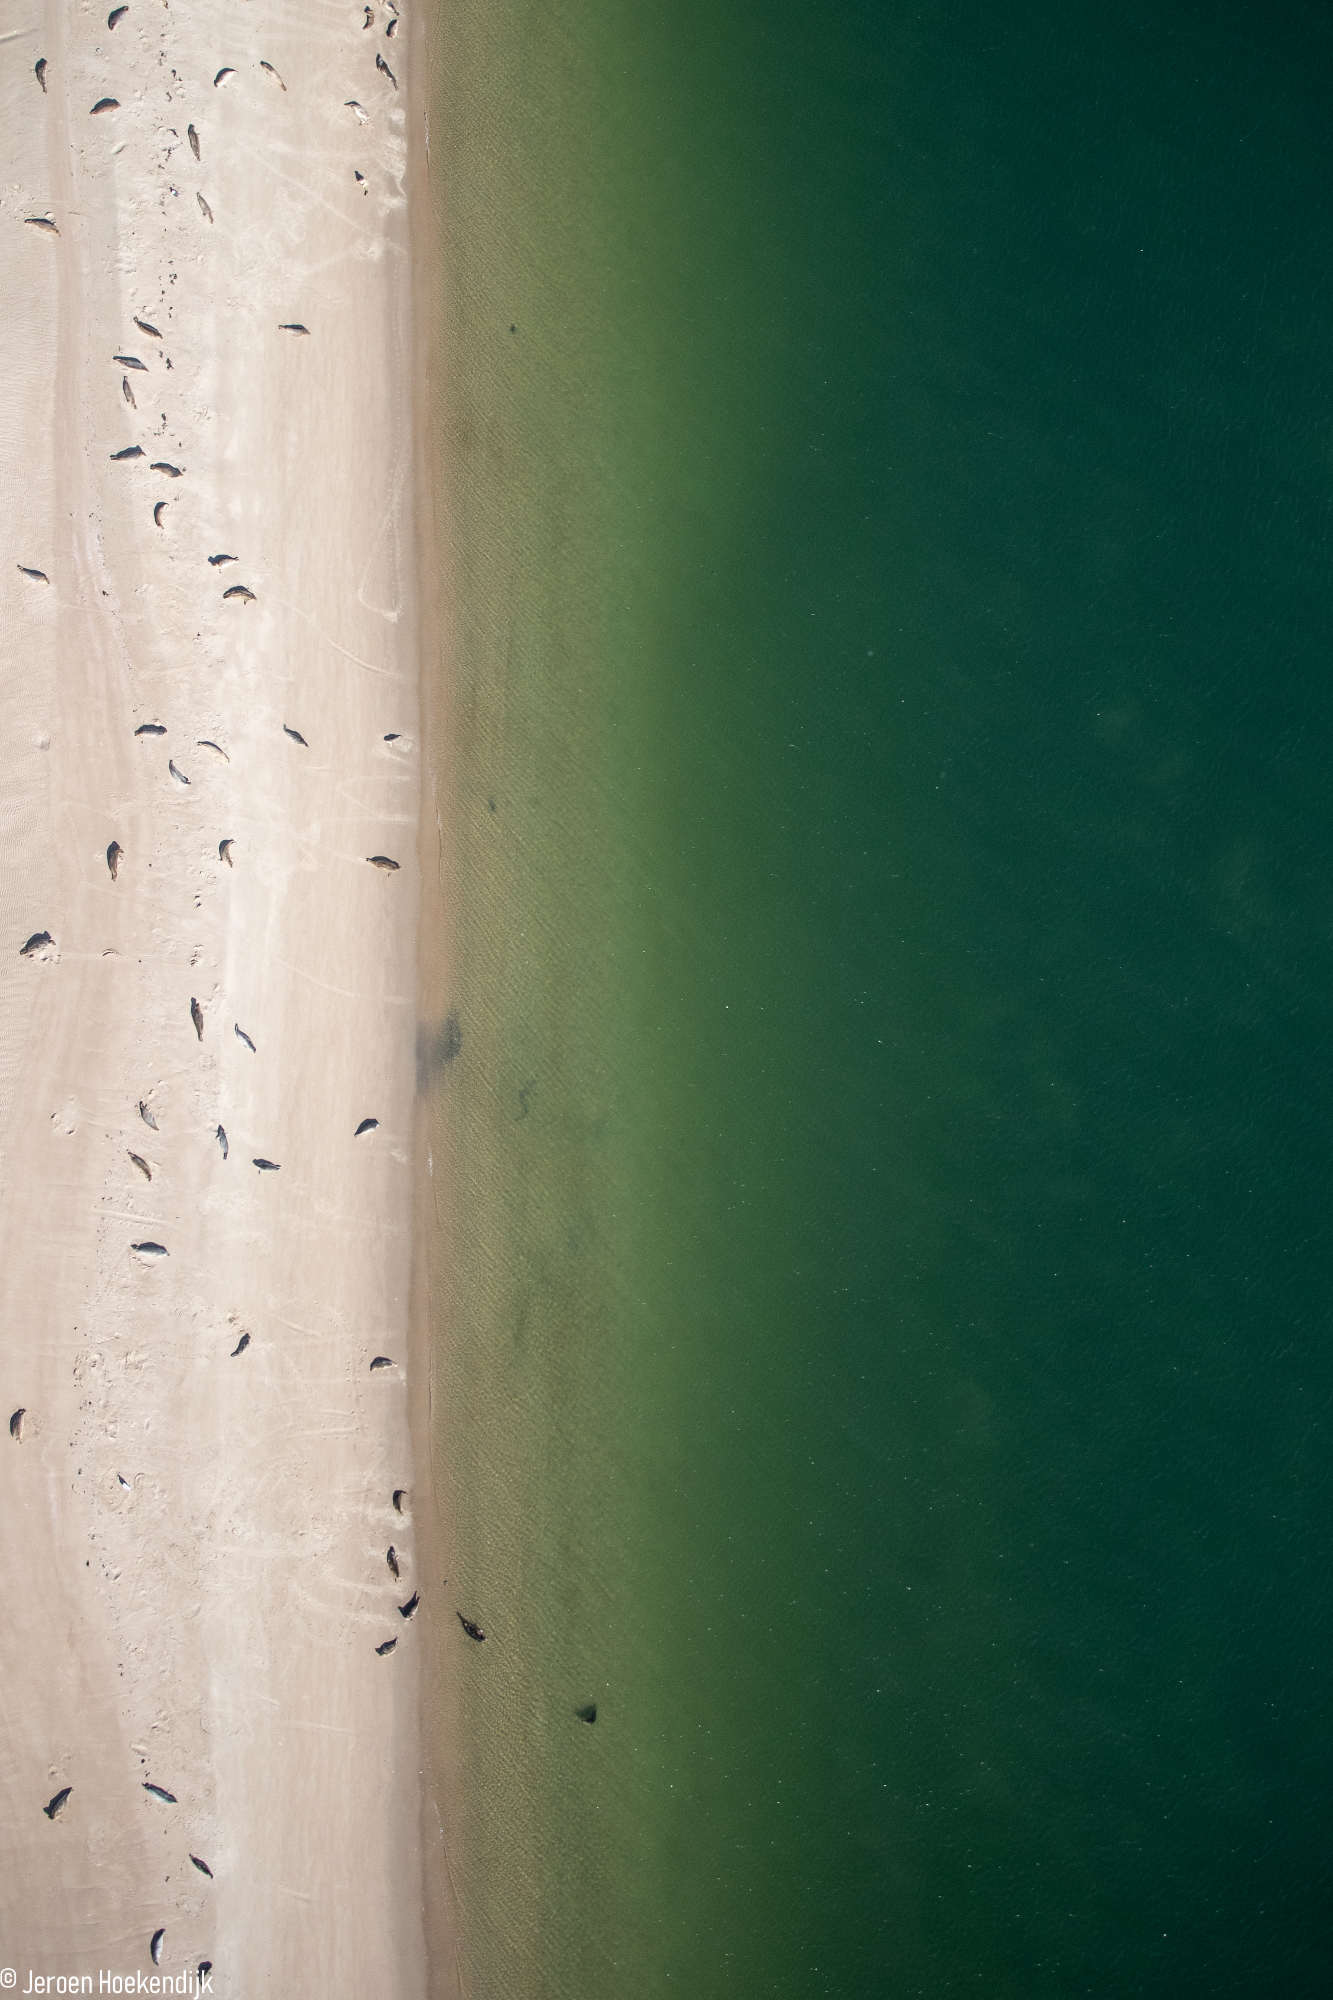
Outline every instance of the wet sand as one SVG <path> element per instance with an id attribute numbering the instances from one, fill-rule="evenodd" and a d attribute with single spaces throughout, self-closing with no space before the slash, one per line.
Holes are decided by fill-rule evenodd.
<path id="1" fill-rule="evenodd" d="M 437 1538 L 430 1494 L 423 1271 L 413 1249 L 417 979 L 419 704 L 408 139 L 419 31 L 387 35 L 388 10 L 272 11 L 131 5 L 114 26 L 49 4 L 24 6 L 0 40 L 0 244 L 12 313 L 0 402 L 0 601 L 8 642 L 0 702 L 0 1588 L 0 1928 L 6 1964 L 25 1972 L 151 1971 L 155 1933 L 163 1974 L 212 1962 L 214 1991 L 424 1993 L 428 1982 L 422 1828 L 440 1825 L 420 1778 L 421 1653 L 452 1612 L 419 1557 Z M 448 1990 L 448 1910 L 434 1894 L 435 1991 Z"/>

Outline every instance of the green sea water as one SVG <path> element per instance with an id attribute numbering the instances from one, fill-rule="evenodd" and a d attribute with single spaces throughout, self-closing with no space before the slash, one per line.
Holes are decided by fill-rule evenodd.
<path id="1" fill-rule="evenodd" d="M 454 1640 L 464 1760 L 449 1819 L 466 1994 L 481 2000 L 660 2000 L 661 1996 L 1319 1995 L 1330 1948 L 1330 1062 L 1333 637 L 1333 16 L 1294 1 L 973 4 L 447 0 L 431 124 L 447 356 L 437 408 L 449 512 L 439 557 L 453 609 L 443 856 L 458 916 L 449 1035 L 432 1082 L 456 1195 L 442 1215 L 450 1284 L 438 1315 L 437 1468 L 456 1510 L 447 1599 L 489 1634 Z"/>

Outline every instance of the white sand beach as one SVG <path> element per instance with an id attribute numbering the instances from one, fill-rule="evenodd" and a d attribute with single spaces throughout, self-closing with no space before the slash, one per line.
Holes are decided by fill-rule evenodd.
<path id="1" fill-rule="evenodd" d="M 0 251 L 9 310 L 0 409 L 0 1522 L 0 1963 L 18 1973 L 151 1972 L 155 1933 L 164 1975 L 211 1963 L 214 1992 L 409 1995 L 426 1991 L 417 1681 L 430 1584 L 416 1566 L 408 1353 L 415 1075 L 418 729 L 407 156 L 414 27 L 390 9 L 137 0 L 116 9 L 15 0 L 0 34 Z"/>

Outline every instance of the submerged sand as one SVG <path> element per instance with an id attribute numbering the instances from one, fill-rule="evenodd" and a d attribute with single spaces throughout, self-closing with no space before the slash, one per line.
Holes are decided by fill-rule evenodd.
<path id="1" fill-rule="evenodd" d="M 136 0 L 110 30 L 104 12 L 21 0 L 0 39 L 0 247 L 9 311 L 0 400 L 0 618 L 0 1507 L 0 1960 L 19 1974 L 147 1971 L 158 1930 L 163 1973 L 212 1962 L 215 1992 L 424 1992 L 418 1652 L 436 1607 L 417 1563 L 409 1357 L 419 776 L 407 178 L 412 34 L 384 6 L 269 10 Z"/>

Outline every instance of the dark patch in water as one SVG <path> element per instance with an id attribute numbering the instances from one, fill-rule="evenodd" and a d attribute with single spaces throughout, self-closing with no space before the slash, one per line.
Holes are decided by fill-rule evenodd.
<path id="1" fill-rule="evenodd" d="M 451 1008 L 442 1026 L 433 1032 L 423 1025 L 418 1025 L 416 1049 L 417 1094 L 424 1094 L 436 1074 L 448 1068 L 460 1054 L 463 1044 L 460 1018 L 457 1008 Z"/>

